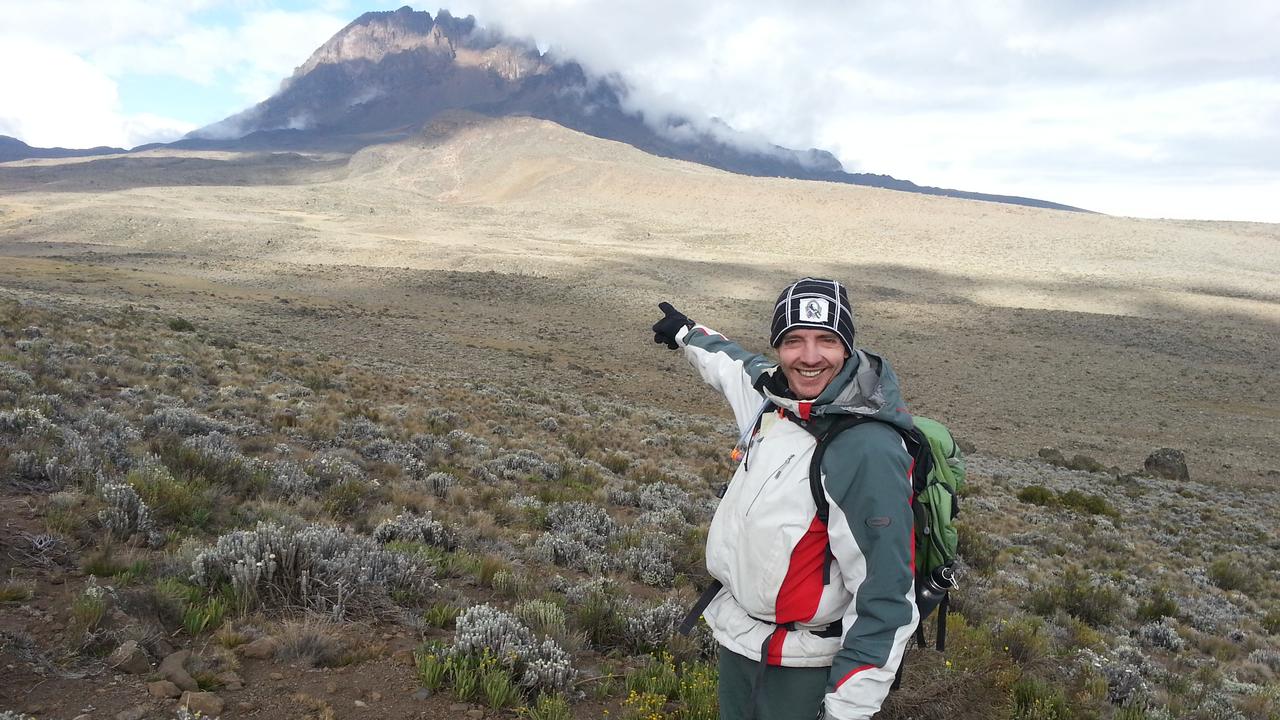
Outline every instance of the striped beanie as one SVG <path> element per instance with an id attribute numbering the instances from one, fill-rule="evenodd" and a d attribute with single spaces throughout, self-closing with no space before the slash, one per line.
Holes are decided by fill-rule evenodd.
<path id="1" fill-rule="evenodd" d="M 779 296 L 773 314 L 770 345 L 777 348 L 786 332 L 796 328 L 814 328 L 832 331 L 840 337 L 850 355 L 855 354 L 853 341 L 855 331 L 852 312 L 845 287 L 837 281 L 805 277 L 785 288 Z"/>

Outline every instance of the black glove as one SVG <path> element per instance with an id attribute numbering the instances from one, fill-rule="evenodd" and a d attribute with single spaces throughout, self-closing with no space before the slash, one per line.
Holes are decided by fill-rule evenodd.
<path id="1" fill-rule="evenodd" d="M 654 342 L 660 344 L 666 344 L 668 348 L 675 350 L 679 347 L 675 338 L 682 328 L 691 327 L 694 323 L 673 307 L 670 303 L 662 302 L 658 306 L 664 313 L 664 317 L 653 325 L 652 329 L 655 334 Z"/>

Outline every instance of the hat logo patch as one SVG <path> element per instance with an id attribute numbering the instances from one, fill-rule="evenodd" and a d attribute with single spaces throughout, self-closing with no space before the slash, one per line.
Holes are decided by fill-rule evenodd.
<path id="1" fill-rule="evenodd" d="M 808 298 L 801 302 L 802 321 L 807 322 L 814 322 L 823 323 L 828 322 L 829 308 L 829 301 L 821 298 Z"/>

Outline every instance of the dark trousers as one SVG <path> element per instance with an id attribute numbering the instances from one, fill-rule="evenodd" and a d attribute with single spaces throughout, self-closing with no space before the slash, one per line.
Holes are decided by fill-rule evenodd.
<path id="1" fill-rule="evenodd" d="M 815 720 L 825 694 L 830 672 L 830 667 L 805 668 L 770 666 L 764 672 L 756 698 L 757 702 L 755 720 Z M 760 669 L 760 663 L 732 652 L 721 646 L 719 650 L 719 703 L 721 720 L 743 720 L 750 716 L 748 712 L 752 694 L 752 685 Z"/>

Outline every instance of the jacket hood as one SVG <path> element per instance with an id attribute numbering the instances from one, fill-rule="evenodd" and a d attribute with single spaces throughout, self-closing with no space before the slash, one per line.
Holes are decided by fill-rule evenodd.
<path id="1" fill-rule="evenodd" d="M 765 370 L 757 382 L 757 388 L 775 405 L 801 417 L 817 416 L 856 415 L 870 416 L 904 429 L 912 429 L 913 422 L 902 398 L 897 377 L 886 359 L 858 348 L 846 361 L 841 370 L 822 393 L 812 401 L 801 401 L 789 396 L 784 375 L 778 366 Z"/>

